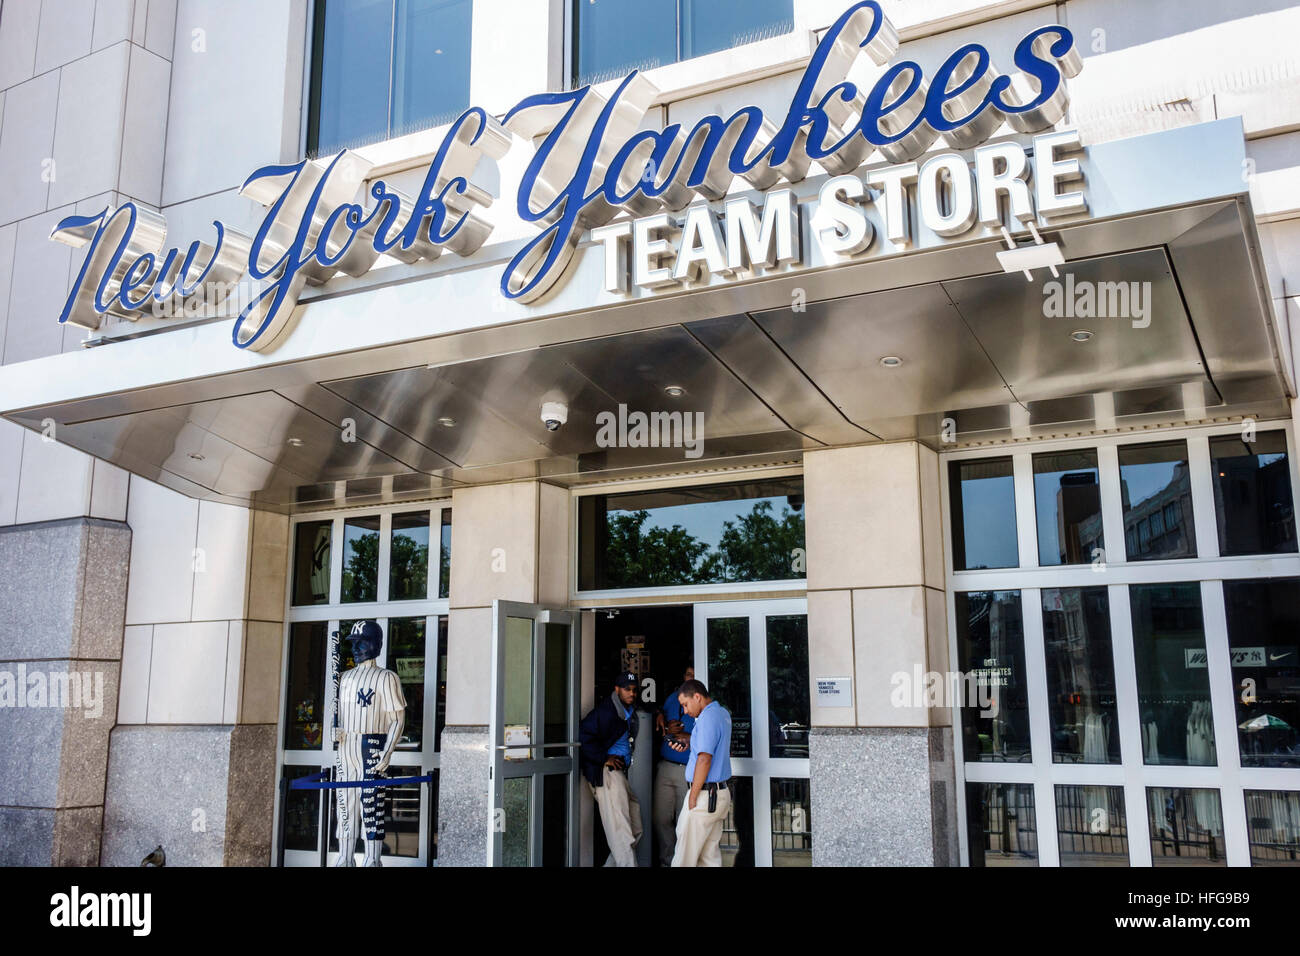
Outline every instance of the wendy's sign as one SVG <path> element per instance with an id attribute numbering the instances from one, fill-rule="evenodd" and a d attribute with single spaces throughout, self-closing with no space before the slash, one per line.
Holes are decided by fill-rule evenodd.
<path id="1" fill-rule="evenodd" d="M 675 214 L 714 219 L 691 206 L 724 201 L 737 175 L 759 191 L 802 181 L 814 162 L 834 176 L 850 174 L 876 154 L 905 168 L 941 138 L 956 150 L 981 146 L 1005 123 L 1021 134 L 1047 129 L 1062 120 L 1069 102 L 1064 79 L 1077 75 L 1082 64 L 1067 27 L 1042 26 L 1021 39 L 1012 53 L 1015 75 L 1000 74 L 985 47 L 970 42 L 954 51 L 928 79 L 913 60 L 891 62 L 899 49 L 898 35 L 875 0 L 853 4 L 828 30 L 814 52 L 779 126 L 752 105 L 725 117 L 707 115 L 687 129 L 677 123 L 660 130 L 639 129 L 659 92 L 643 74 L 631 72 L 607 98 L 589 88 L 527 97 L 498 121 L 472 107 L 452 125 L 431 163 L 418 197 L 411 199 L 376 179 L 365 189 L 370 165 L 346 149 L 325 162 L 263 167 L 250 176 L 240 191 L 269 207 L 255 236 L 244 236 L 216 222 L 214 242 L 167 248 L 165 219 L 130 202 L 92 216 L 67 217 L 51 237 L 89 250 L 59 319 L 97 330 L 105 313 L 129 319 L 219 302 L 250 278 L 259 289 L 239 311 L 231 337 L 236 347 L 267 350 L 283 335 L 305 283 L 321 284 L 340 272 L 361 276 L 384 254 L 406 262 L 436 258 L 445 247 L 465 257 L 479 249 L 492 229 L 475 211 L 493 197 L 470 180 L 481 159 L 500 160 L 516 135 L 538 144 L 517 191 L 516 214 L 540 230 L 507 265 L 499 286 L 504 297 L 530 303 L 541 298 L 562 278 L 584 233 L 624 215 L 655 217 L 675 228 Z M 863 52 L 882 72 L 869 89 L 861 89 L 846 77 Z"/>

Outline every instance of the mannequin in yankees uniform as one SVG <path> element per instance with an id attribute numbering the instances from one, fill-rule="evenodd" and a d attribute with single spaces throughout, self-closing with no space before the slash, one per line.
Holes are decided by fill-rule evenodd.
<path id="1" fill-rule="evenodd" d="M 358 621 L 350 634 L 355 666 L 342 674 L 339 682 L 338 723 L 336 738 L 339 742 L 343 780 L 377 779 L 385 776 L 391 756 L 404 728 L 406 703 L 398 676 L 394 671 L 380 667 L 375 661 L 383 647 L 383 631 L 376 621 Z M 334 866 L 353 866 L 359 803 L 361 821 L 364 825 L 365 851 L 364 866 L 381 866 L 385 810 L 385 789 L 380 788 L 342 788 L 337 791 L 340 853 Z"/>

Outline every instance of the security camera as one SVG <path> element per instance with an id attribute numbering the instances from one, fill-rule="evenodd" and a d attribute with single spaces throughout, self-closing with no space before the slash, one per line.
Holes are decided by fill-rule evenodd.
<path id="1" fill-rule="evenodd" d="M 540 417 L 546 428 L 553 432 L 558 430 L 567 420 L 567 406 L 561 402 L 549 401 L 543 403 L 541 408 Z"/>

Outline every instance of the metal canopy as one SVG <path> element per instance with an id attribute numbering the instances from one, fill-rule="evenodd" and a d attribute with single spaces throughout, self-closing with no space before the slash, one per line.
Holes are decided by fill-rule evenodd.
<path id="1" fill-rule="evenodd" d="M 284 511 L 424 498 L 467 484 L 536 477 L 564 485 L 799 461 L 805 449 L 905 439 L 942 447 L 1244 416 L 1284 417 L 1290 385 L 1279 351 L 1248 199 L 1240 195 L 1067 224 L 1044 234 L 1061 245 L 1072 282 L 1136 284 L 1148 309 L 1144 319 L 1046 315 L 1046 272 L 1003 274 L 995 256 L 1002 243 L 985 239 L 912 254 L 720 286 L 449 334 L 176 380 L 160 373 L 148 387 L 113 386 L 112 375 L 83 389 L 86 396 L 7 412 L 6 417 L 35 430 L 53 418 L 58 440 L 191 496 Z M 703 454 L 692 459 L 682 447 L 598 447 L 597 414 L 627 411 L 703 413 Z M 361 316 L 395 302 L 428 310 L 444 303 L 418 300 L 414 283 L 385 298 L 385 288 L 344 294 Z M 135 375 L 188 332 L 159 335 L 156 352 L 128 342 L 96 350 L 126 349 Z M 568 424 L 548 432 L 538 414 L 543 400 L 566 402 Z M 882 366 L 885 355 L 903 360 L 896 368 Z"/>

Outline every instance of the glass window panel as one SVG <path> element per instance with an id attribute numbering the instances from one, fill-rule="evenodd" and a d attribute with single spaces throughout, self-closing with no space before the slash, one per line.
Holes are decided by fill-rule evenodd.
<path id="1" fill-rule="evenodd" d="M 1147 764 L 1216 765 L 1217 759 L 1209 690 L 1200 587 L 1197 583 L 1136 585 L 1129 587 L 1144 759 Z"/>
<path id="2" fill-rule="evenodd" d="M 550 743 L 563 743 L 569 740 L 568 715 L 570 696 L 570 626 L 563 624 L 549 623 L 544 626 L 545 646 L 544 650 L 545 686 L 543 742 Z M 543 758 L 569 756 L 566 748 L 551 748 L 542 754 Z"/>
<path id="3" fill-rule="evenodd" d="M 1246 810 L 1252 865 L 1259 866 L 1285 865 L 1300 866 L 1300 792 L 1282 791 L 1246 790 L 1245 795 Z"/>
<path id="4" fill-rule="evenodd" d="M 755 867 L 754 830 L 754 808 L 753 779 L 749 777 L 733 777 L 728 785 L 732 792 L 732 804 L 724 821 L 723 832 L 719 845 L 723 867 Z"/>
<path id="5" fill-rule="evenodd" d="M 1095 549 L 1104 549 L 1097 457 L 1095 450 L 1033 455 L 1033 465 L 1039 560 L 1040 566 L 1092 563 Z"/>
<path id="6" fill-rule="evenodd" d="M 289 750 L 320 750 L 325 716 L 325 685 L 327 626 L 326 622 L 299 622 L 291 625 L 289 636 L 284 749 Z"/>
<path id="7" fill-rule="evenodd" d="M 1226 866 L 1223 837 L 1223 820 L 1218 789 L 1162 788 L 1150 787 L 1147 792 L 1153 866 L 1193 865 L 1198 866 Z"/>
<path id="8" fill-rule="evenodd" d="M 706 641 L 710 695 L 729 711 L 732 719 L 731 757 L 752 757 L 752 719 L 750 677 L 749 620 L 745 617 L 732 618 L 711 618 L 707 620 Z"/>
<path id="9" fill-rule="evenodd" d="M 286 793 L 284 811 L 284 849 L 289 850 L 318 851 L 321 794 L 330 791 L 289 789 Z M 319 773 L 321 768 L 314 766 L 287 765 L 282 768 L 283 777 L 291 780 Z"/>
<path id="10" fill-rule="evenodd" d="M 1025 666 L 1022 611 L 1019 591 L 959 593 L 955 595 L 958 655 L 962 672 L 973 677 L 979 690 L 978 698 L 987 700 L 990 706 L 982 708 L 967 698 L 961 709 L 964 756 L 965 761 L 1028 761 L 1030 757 L 1029 710 Z"/>
<path id="11" fill-rule="evenodd" d="M 681 58 L 686 59 L 787 33 L 793 29 L 793 0 L 746 0 L 742 3 L 721 3 L 716 0 L 681 0 Z"/>
<path id="12" fill-rule="evenodd" d="M 441 510 L 440 543 L 439 599 L 449 599 L 451 548 L 452 512 L 450 508 L 445 508 Z"/>
<path id="13" fill-rule="evenodd" d="M 314 51 L 315 99 L 313 131 L 309 148 L 315 155 L 330 155 L 344 147 L 382 139 L 388 130 L 390 87 L 389 67 L 393 29 L 393 0 L 331 0 L 316 4 L 317 26 Z"/>
<path id="14" fill-rule="evenodd" d="M 1046 669 L 1052 732 L 1053 762 L 1120 763 L 1120 750 L 1108 594 L 1106 587 L 1043 589 L 1042 596 Z"/>
<path id="15" fill-rule="evenodd" d="M 428 596 L 430 512 L 424 511 L 393 515 L 390 539 L 390 567 L 389 600 L 425 600 Z"/>
<path id="16" fill-rule="evenodd" d="M 809 758 L 808 737 L 811 718 L 808 649 L 807 615 L 767 615 L 766 625 L 769 713 L 769 757 Z"/>
<path id="17" fill-rule="evenodd" d="M 1193 557 L 1197 555 L 1186 441 L 1179 440 L 1152 444 L 1120 446 L 1118 450 L 1124 520 L 1129 561 Z M 1159 527 L 1154 535 L 1150 517 L 1160 512 Z M 1135 538 L 1128 537 L 1129 529 L 1137 529 Z"/>
<path id="18" fill-rule="evenodd" d="M 398 786 L 385 788 L 385 836 L 383 842 L 385 856 L 415 858 L 420 855 L 419 840 L 419 820 L 424 791 L 423 784 L 403 784 Z M 418 767 L 390 765 L 389 777 L 423 775 Z"/>
<path id="19" fill-rule="evenodd" d="M 435 750 L 440 751 L 441 736 L 446 724 L 448 638 L 448 617 L 444 615 L 438 617 L 438 655 L 437 696 L 435 714 Z"/>
<path id="20" fill-rule="evenodd" d="M 528 618 L 507 617 L 504 647 L 504 745 L 521 749 L 505 750 L 506 759 L 522 760 L 531 759 L 532 749 L 527 749 L 533 742 L 532 726 L 533 704 L 533 620 Z"/>
<path id="21" fill-rule="evenodd" d="M 582 590 L 800 579 L 805 577 L 805 536 L 803 478 L 799 476 L 734 484 L 697 486 L 609 495 L 582 496 L 579 500 L 580 586 Z"/>
<path id="22" fill-rule="evenodd" d="M 567 839 L 569 816 L 568 812 L 569 784 L 569 774 L 549 774 L 542 777 L 542 808 L 539 818 L 542 829 L 542 867 L 566 867 L 568 862 L 568 843 Z"/>
<path id="23" fill-rule="evenodd" d="M 420 617 L 390 619 L 388 638 L 388 666 L 397 673 L 407 703 L 403 733 L 396 748 L 406 750 L 419 750 L 423 742 L 423 729 L 426 646 L 426 619 Z"/>
<path id="24" fill-rule="evenodd" d="M 643 70 L 677 61 L 677 0 L 577 0 L 573 3 L 574 37 L 574 88 L 624 76 L 633 70 Z"/>
<path id="25" fill-rule="evenodd" d="M 1123 788 L 1118 786 L 1075 786 L 1057 785 L 1055 789 L 1060 866 L 1130 866 Z"/>
<path id="26" fill-rule="evenodd" d="M 1300 577 L 1223 582 L 1241 762 L 1244 767 L 1300 767 Z"/>
<path id="27" fill-rule="evenodd" d="M 1031 784 L 967 783 L 966 788 L 969 862 L 972 867 L 1012 866 L 1038 866 L 1036 822 L 1033 788 Z"/>
<path id="28" fill-rule="evenodd" d="M 1297 551 L 1295 519 L 1285 433 L 1281 430 L 1257 433 L 1254 442 L 1246 442 L 1238 435 L 1210 438 L 1210 450 L 1214 480 L 1216 517 L 1221 555 L 1234 555 L 1269 553 L 1293 553 Z"/>
<path id="29" fill-rule="evenodd" d="M 330 596 L 330 561 L 332 521 L 303 522 L 296 525 L 293 576 L 293 604 L 297 606 L 327 604 Z"/>
<path id="30" fill-rule="evenodd" d="M 531 861 L 529 828 L 531 797 L 531 776 L 507 779 L 503 783 L 503 799 L 502 864 L 508 867 L 528 867 Z"/>
<path id="31" fill-rule="evenodd" d="M 451 122 L 470 105 L 470 65 L 472 0 L 395 0 L 392 72 L 392 117 L 389 135 L 393 137 Z"/>
<path id="32" fill-rule="evenodd" d="M 346 519 L 344 524 L 342 585 L 341 602 L 347 603 L 374 602 L 377 598 L 380 517 L 376 515 Z"/>
<path id="33" fill-rule="evenodd" d="M 812 863 L 810 796 L 810 781 L 806 778 L 771 778 L 770 783 L 771 832 L 773 867 L 810 867 Z"/>
<path id="34" fill-rule="evenodd" d="M 951 462 L 949 466 L 950 496 L 950 509 L 952 517 L 954 571 L 1014 567 L 1019 565 L 1012 458 Z"/>

